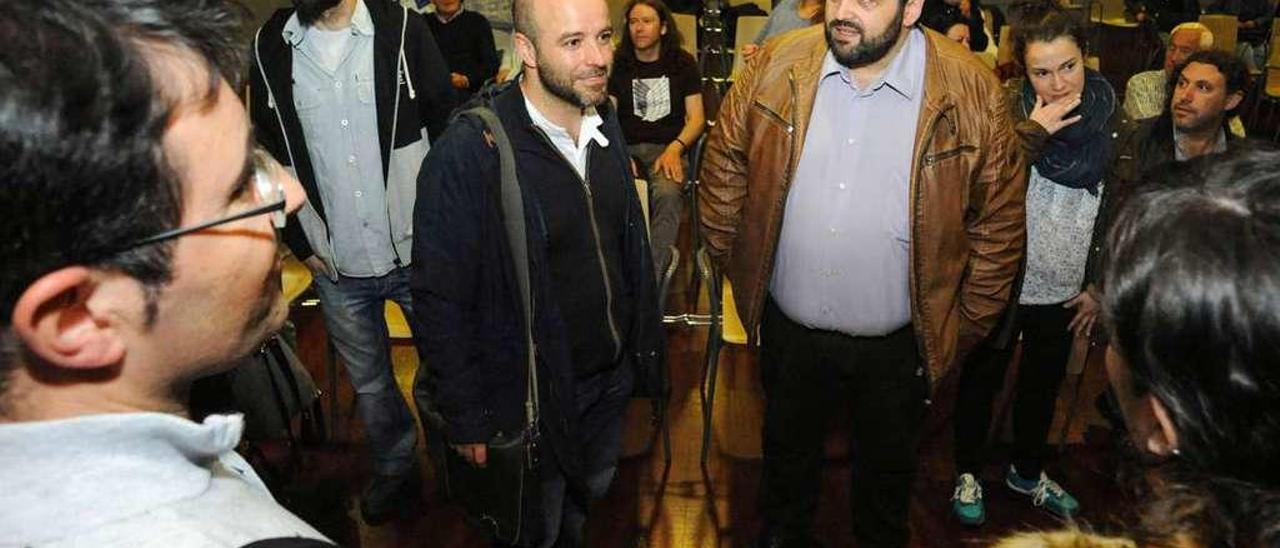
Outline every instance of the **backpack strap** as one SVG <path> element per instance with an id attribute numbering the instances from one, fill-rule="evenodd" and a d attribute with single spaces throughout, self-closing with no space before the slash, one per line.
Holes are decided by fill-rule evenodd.
<path id="1" fill-rule="evenodd" d="M 474 116 L 482 121 L 492 136 L 499 154 L 501 179 L 501 207 L 510 250 L 514 265 L 524 320 L 524 332 L 527 360 L 528 385 L 526 403 L 526 415 L 527 425 L 532 432 L 537 428 L 538 410 L 538 385 L 536 361 L 536 347 L 532 337 L 533 315 L 533 303 L 531 291 L 523 197 L 517 176 L 514 155 L 510 142 L 501 121 L 491 107 L 477 106 L 462 112 L 462 116 Z"/>

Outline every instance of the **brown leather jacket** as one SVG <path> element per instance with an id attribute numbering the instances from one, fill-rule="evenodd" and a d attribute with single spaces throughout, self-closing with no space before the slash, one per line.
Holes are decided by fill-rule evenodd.
<path id="1" fill-rule="evenodd" d="M 924 97 L 916 134 L 911 182 L 911 306 L 914 330 L 933 385 L 996 324 L 1005 308 L 1025 245 L 1024 201 L 1028 170 L 1011 125 L 1005 96 L 995 76 L 968 50 L 928 30 Z M 771 276 L 787 195 L 801 154 L 827 46 L 821 25 L 779 36 L 760 50 L 727 95 L 708 141 L 700 173 L 699 208 L 707 250 L 734 286 L 738 311 L 754 342 Z"/>

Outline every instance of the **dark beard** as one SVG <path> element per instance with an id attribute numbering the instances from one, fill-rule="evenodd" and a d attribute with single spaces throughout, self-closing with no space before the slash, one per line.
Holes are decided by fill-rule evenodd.
<path id="1" fill-rule="evenodd" d="M 301 24 L 305 26 L 310 26 L 316 22 L 325 12 L 339 4 L 342 0 L 292 0 L 297 15 Z"/>
<path id="2" fill-rule="evenodd" d="M 885 32 L 878 36 L 868 36 L 860 25 L 852 21 L 840 20 L 829 22 L 825 29 L 825 36 L 829 49 L 838 63 L 848 68 L 855 69 L 869 65 L 883 59 L 893 47 L 901 34 L 906 1 L 902 1 L 893 20 Z M 840 51 L 833 35 L 834 26 L 846 26 L 858 31 L 861 36 L 859 43 L 846 53 Z"/>
<path id="3" fill-rule="evenodd" d="M 539 68 L 536 73 L 543 86 L 554 96 L 581 109 L 597 106 L 607 98 L 607 93 L 602 93 L 599 100 L 592 101 L 574 89 L 572 77 L 550 70 L 550 65 L 539 60 Z"/>

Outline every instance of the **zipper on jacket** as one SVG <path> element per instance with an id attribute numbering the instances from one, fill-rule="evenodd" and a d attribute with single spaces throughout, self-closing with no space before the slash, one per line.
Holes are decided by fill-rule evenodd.
<path id="1" fill-rule="evenodd" d="M 786 120 L 782 118 L 782 116 L 778 114 L 759 101 L 755 101 L 755 105 L 768 117 L 774 120 L 785 127 L 788 135 L 794 134 L 794 125 Z"/>
<path id="2" fill-rule="evenodd" d="M 962 154 L 968 152 L 973 152 L 978 149 L 972 145 L 961 145 L 956 148 L 938 153 L 934 154 L 926 154 L 923 159 L 924 166 L 932 166 L 937 163 L 942 161 Z"/>
<path id="3" fill-rule="evenodd" d="M 607 266 L 600 241 L 600 234 L 594 208 L 594 201 L 592 192 L 589 184 L 591 156 L 588 151 L 585 166 L 585 176 L 579 175 L 578 179 L 582 184 L 587 206 L 589 222 L 591 226 L 596 254 L 605 291 L 606 316 L 607 322 L 614 345 L 614 353 L 613 358 L 615 362 L 621 355 L 622 345 L 620 335 L 613 312 L 613 289 L 608 277 Z M 567 163 L 554 144 L 541 128 L 534 125 L 535 132 Z M 577 171 L 570 164 L 569 169 L 577 176 Z"/>
<path id="4" fill-rule="evenodd" d="M 961 153 L 961 149 L 967 146 L 973 148 L 972 145 L 963 145 L 955 149 L 936 154 L 922 153 L 919 158 L 922 166 L 913 171 L 911 180 L 913 181 L 911 192 L 912 208 L 910 212 L 912 234 L 919 233 L 918 229 L 921 193 L 918 187 L 921 181 L 921 176 L 920 172 L 923 166 L 931 166 L 938 161 Z M 912 291 L 921 286 L 921 270 L 915 250 L 916 238 L 910 238 L 911 274 Z M 919 344 L 923 344 L 926 340 L 923 333 L 924 327 L 914 318 L 924 318 L 923 314 L 919 313 L 920 302 L 913 298 L 911 304 L 913 318 L 912 327 Z M 929 359 L 929 350 L 936 352 L 936 349 L 926 349 L 922 366 L 930 390 L 926 392 L 926 405 L 930 403 L 932 384 Z M 943 108 L 930 120 L 925 136 L 931 143 L 939 121 L 945 117 L 947 108 Z"/>
<path id="5" fill-rule="evenodd" d="M 789 194 L 789 188 L 792 182 L 792 174 L 796 151 L 796 130 L 795 118 L 797 110 L 797 96 L 798 92 L 793 71 L 788 71 L 788 79 L 790 92 L 791 121 L 783 120 L 781 116 L 769 109 L 761 105 L 763 111 L 785 125 L 790 140 L 786 168 L 783 175 L 783 182 L 788 186 L 781 199 L 783 211 L 782 215 L 785 216 L 785 203 Z M 766 268 L 772 269 L 782 228 L 782 222 L 778 222 L 772 238 L 774 243 L 769 255 Z M 751 324 L 756 326 L 758 340 L 758 333 L 763 307 L 759 307 L 755 318 L 750 318 Z"/>

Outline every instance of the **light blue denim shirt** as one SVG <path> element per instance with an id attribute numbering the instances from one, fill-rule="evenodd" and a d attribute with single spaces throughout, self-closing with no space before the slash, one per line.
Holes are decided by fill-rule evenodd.
<path id="1" fill-rule="evenodd" d="M 922 103 L 925 72 L 925 36 L 915 28 L 879 80 L 861 89 L 829 51 L 826 55 L 799 164 L 787 198 L 771 285 L 772 296 L 785 315 L 806 327 L 843 332 L 855 336 L 877 336 L 890 333 L 910 323 L 910 175 L 916 128 Z"/>
<path id="2" fill-rule="evenodd" d="M 282 35 L 293 48 L 293 87 L 295 104 L 303 130 L 325 213 L 334 254 L 335 266 L 341 275 L 351 277 L 371 277 L 384 275 L 396 267 L 396 254 L 391 238 L 377 120 L 377 109 L 374 84 L 374 26 L 367 8 L 362 1 L 357 6 L 344 47 L 339 53 L 336 67 L 325 67 L 322 40 L 335 38 L 316 28 L 302 26 L 295 15 L 286 23 Z"/>

